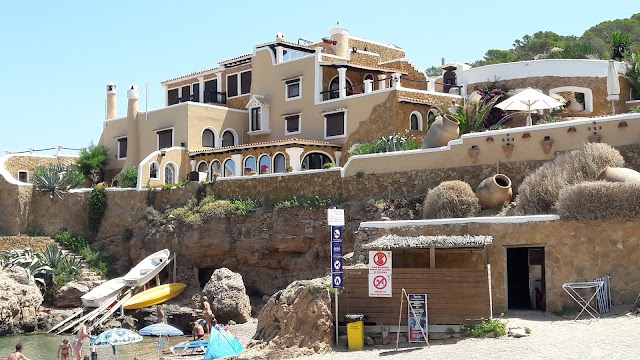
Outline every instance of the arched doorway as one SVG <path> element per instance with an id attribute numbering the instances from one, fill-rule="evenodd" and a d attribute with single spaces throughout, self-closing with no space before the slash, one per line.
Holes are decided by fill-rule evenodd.
<path id="1" fill-rule="evenodd" d="M 286 171 L 285 156 L 281 153 L 279 153 L 274 156 L 273 163 L 273 173 L 283 173 Z"/>
<path id="2" fill-rule="evenodd" d="M 305 170 L 318 169 L 322 169 L 325 164 L 333 162 L 331 158 L 327 155 L 323 153 L 317 152 L 310 152 L 303 158 L 302 165 L 302 169 Z"/>
<path id="3" fill-rule="evenodd" d="M 177 168 L 175 164 L 173 163 L 167 163 L 164 168 L 164 184 L 173 184 L 177 183 Z"/>

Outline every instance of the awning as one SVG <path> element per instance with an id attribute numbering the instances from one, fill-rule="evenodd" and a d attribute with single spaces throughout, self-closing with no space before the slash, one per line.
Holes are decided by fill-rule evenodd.
<path id="1" fill-rule="evenodd" d="M 361 245 L 364 250 L 405 249 L 417 249 L 434 247 L 439 248 L 457 248 L 480 247 L 491 245 L 493 240 L 493 236 L 475 235 L 464 235 L 460 236 L 456 235 L 450 236 L 443 235 L 431 236 L 408 236 L 386 235 L 369 243 Z"/>

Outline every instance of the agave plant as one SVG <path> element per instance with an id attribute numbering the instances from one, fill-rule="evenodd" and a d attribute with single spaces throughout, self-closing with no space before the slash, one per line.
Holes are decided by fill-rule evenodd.
<path id="1" fill-rule="evenodd" d="M 83 183 L 84 179 L 82 174 L 75 170 L 71 166 L 67 166 L 60 164 L 53 164 L 45 166 L 39 167 L 35 170 L 33 183 L 38 191 L 49 192 L 52 199 L 54 194 L 61 198 L 61 193 L 67 192 L 71 189 L 79 187 Z"/>

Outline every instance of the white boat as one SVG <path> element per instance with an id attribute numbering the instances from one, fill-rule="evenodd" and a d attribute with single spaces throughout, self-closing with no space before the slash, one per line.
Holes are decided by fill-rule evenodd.
<path id="1" fill-rule="evenodd" d="M 82 304 L 86 307 L 99 307 L 104 304 L 105 301 L 109 300 L 119 292 L 125 285 L 123 278 L 119 277 L 107 281 L 99 285 L 81 297 Z"/>
<path id="2" fill-rule="evenodd" d="M 132 287 L 142 286 L 155 277 L 167 264 L 170 253 L 168 249 L 164 249 L 148 256 L 139 263 L 133 268 L 123 277 L 125 285 Z"/>

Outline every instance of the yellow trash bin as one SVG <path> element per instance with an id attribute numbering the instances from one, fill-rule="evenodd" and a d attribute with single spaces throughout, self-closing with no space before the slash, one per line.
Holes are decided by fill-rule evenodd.
<path id="1" fill-rule="evenodd" d="M 347 323 L 347 327 L 348 347 L 349 350 L 362 350 L 364 346 L 364 325 L 363 321 L 357 321 L 355 322 Z"/>

